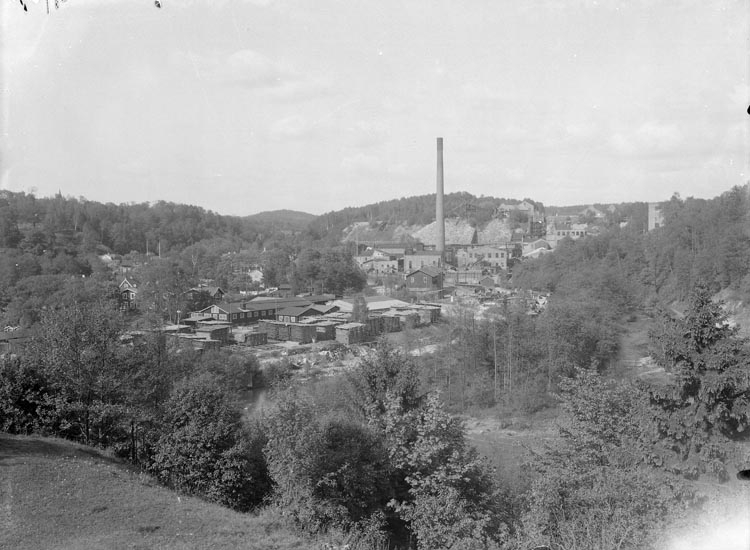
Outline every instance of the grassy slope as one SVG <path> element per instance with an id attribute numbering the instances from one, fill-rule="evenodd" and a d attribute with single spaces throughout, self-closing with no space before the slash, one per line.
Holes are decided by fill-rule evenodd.
<path id="1" fill-rule="evenodd" d="M 319 542 L 303 538 L 291 532 L 269 514 L 258 516 L 237 513 L 195 498 L 185 497 L 157 485 L 151 479 L 117 460 L 108 457 L 92 449 L 61 440 L 0 434 L 0 548 L 27 549 L 92 549 L 111 548 L 182 549 L 227 548 L 284 550 L 322 547 Z"/>

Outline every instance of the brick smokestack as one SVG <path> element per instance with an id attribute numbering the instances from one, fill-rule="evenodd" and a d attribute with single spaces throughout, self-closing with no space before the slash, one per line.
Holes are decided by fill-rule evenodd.
<path id="1" fill-rule="evenodd" d="M 437 178 L 436 201 L 436 221 L 438 233 L 437 243 L 436 247 L 437 251 L 441 253 L 441 265 L 445 251 L 445 232 L 444 209 L 444 185 L 443 162 L 443 137 L 437 137 Z"/>

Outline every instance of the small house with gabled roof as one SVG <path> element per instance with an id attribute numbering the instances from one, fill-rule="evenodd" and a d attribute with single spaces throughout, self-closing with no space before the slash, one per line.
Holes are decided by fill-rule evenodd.
<path id="1" fill-rule="evenodd" d="M 200 295 L 205 295 L 215 302 L 222 301 L 226 293 L 220 286 L 214 286 L 200 285 L 190 289 L 185 293 L 187 298 L 190 300 L 197 300 Z"/>
<path id="2" fill-rule="evenodd" d="M 288 307 L 281 310 L 277 313 L 276 318 L 277 321 L 295 323 L 301 321 L 305 317 L 318 316 L 322 315 L 317 306 L 308 306 Z"/>
<path id="3" fill-rule="evenodd" d="M 423 266 L 406 274 L 406 288 L 413 291 L 424 291 L 439 290 L 442 288 L 443 276 L 442 270 L 431 266 Z"/>
<path id="4" fill-rule="evenodd" d="M 137 308 L 137 285 L 133 280 L 129 280 L 126 276 L 119 285 L 119 302 L 121 310 L 133 310 Z"/>

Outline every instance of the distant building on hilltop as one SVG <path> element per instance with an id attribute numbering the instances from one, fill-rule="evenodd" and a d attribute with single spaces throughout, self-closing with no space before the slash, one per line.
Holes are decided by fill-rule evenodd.
<path id="1" fill-rule="evenodd" d="M 664 216 L 661 207 L 661 203 L 648 203 L 648 231 L 664 226 Z"/>

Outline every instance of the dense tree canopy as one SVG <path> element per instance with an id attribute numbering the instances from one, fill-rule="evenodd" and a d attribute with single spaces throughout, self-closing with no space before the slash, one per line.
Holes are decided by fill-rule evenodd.
<path id="1" fill-rule="evenodd" d="M 655 355 L 665 368 L 674 375 L 672 381 L 664 387 L 650 388 L 650 393 L 655 412 L 655 436 L 664 448 L 657 459 L 660 464 L 691 477 L 711 472 L 720 479 L 727 479 L 727 467 L 737 459 L 732 442 L 748 439 L 747 430 L 750 425 L 750 379 L 747 373 L 747 366 L 750 361 L 750 351 L 747 340 L 738 336 L 736 327 L 730 327 L 720 303 L 714 302 L 706 286 L 698 285 L 693 291 L 685 317 L 680 319 L 666 318 L 661 328 L 653 334 Z"/>

